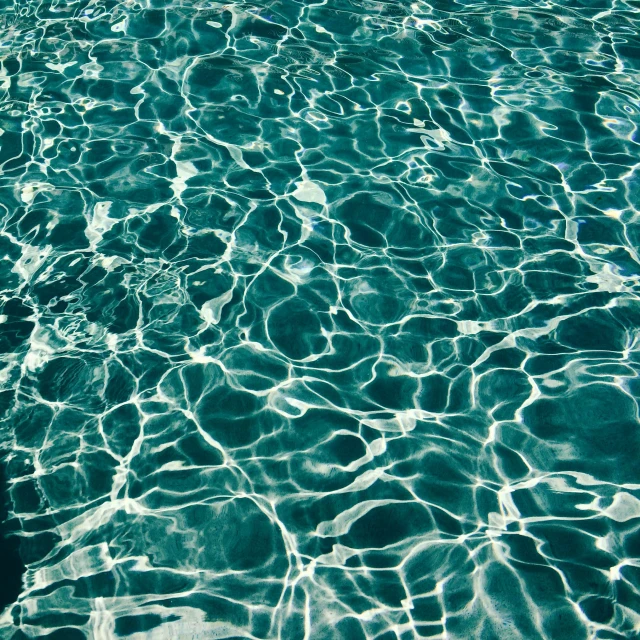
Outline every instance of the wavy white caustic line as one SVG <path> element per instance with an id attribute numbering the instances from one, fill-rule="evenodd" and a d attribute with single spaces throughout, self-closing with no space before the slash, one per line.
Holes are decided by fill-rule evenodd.
<path id="1" fill-rule="evenodd" d="M 640 109 L 639 10 L 607 1 L 599 7 L 458 6 L 341 0 L 324 3 L 216 3 L 95 0 L 85 5 L 16 0 L 0 24 L 0 475 L 7 478 L 8 528 L 19 532 L 22 559 L 0 587 L 0 640 L 235 638 L 298 640 L 468 640 L 627 640 L 640 634 L 639 346 L 640 302 L 638 135 Z"/>

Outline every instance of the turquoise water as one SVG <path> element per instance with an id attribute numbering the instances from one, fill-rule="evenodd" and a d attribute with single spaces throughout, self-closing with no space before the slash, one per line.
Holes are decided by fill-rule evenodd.
<path id="1" fill-rule="evenodd" d="M 194 0 L 0 1 L 0 445 L 8 515 L 3 527 L 0 638 L 265 639 L 618 640 L 640 638 L 640 381 L 640 225 L 640 3 L 616 0 L 572 2 L 382 2 L 337 0 L 214 3 Z"/>

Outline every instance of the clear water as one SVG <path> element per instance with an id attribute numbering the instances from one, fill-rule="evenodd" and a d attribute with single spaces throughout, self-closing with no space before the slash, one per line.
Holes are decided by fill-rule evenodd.
<path id="1" fill-rule="evenodd" d="M 640 5 L 637 1 L 589 0 L 568 3 L 307 1 L 243 2 L 71 0 L 0 2 L 0 254 L 1 438 L 9 503 L 6 529 L 20 531 L 20 562 L 9 537 L 2 548 L 4 572 L 23 580 L 0 616 L 0 638 L 301 639 L 627 639 L 640 637 L 640 448 L 639 395 Z"/>

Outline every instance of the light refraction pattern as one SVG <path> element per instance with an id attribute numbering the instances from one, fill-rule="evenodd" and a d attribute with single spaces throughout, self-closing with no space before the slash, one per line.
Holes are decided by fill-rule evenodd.
<path id="1" fill-rule="evenodd" d="M 269 639 L 625 640 L 640 637 L 639 228 L 640 4 L 631 0 L 493 2 L 326 0 L 215 3 L 203 0 L 0 0 L 0 251 L 1 439 L 11 515 L 26 569 L 21 594 L 0 616 L 0 638 Z"/>

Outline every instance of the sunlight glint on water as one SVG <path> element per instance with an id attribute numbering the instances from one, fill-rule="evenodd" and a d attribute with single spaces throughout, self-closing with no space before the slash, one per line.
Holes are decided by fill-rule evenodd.
<path id="1" fill-rule="evenodd" d="M 0 639 L 177 639 L 386 640 L 625 640 L 640 637 L 639 307 L 640 11 L 637 1 L 499 3 L 312 1 L 239 2 L 74 0 L 65 1 L 0 0 L 0 438 L 10 515 L 1 532 L 19 531 L 24 574 L 18 600 L 8 589 L 0 619 Z M 10 536 L 0 545 L 0 566 L 11 567 L 6 584 L 17 584 L 22 567 Z"/>

